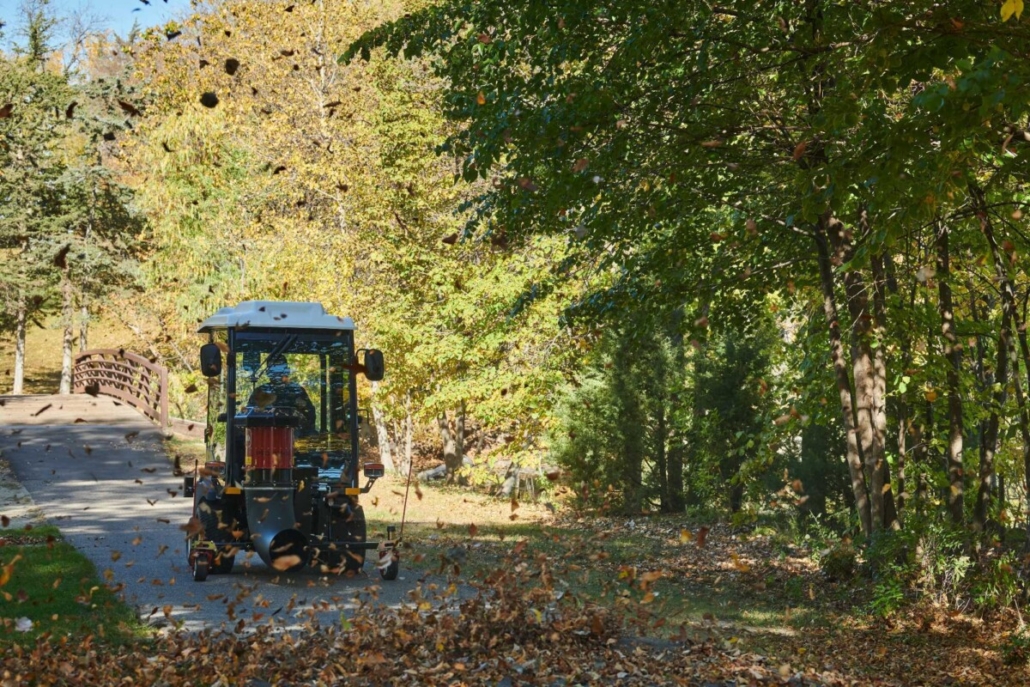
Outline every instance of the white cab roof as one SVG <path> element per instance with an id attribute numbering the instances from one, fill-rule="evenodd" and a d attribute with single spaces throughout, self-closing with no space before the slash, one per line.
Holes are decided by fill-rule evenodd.
<path id="1" fill-rule="evenodd" d="M 306 302 L 256 301 L 245 301 L 234 307 L 223 308 L 202 322 L 197 332 L 203 333 L 216 329 L 225 329 L 231 327 L 246 327 L 336 330 L 351 330 L 355 328 L 353 320 L 348 317 L 338 317 L 327 313 L 321 304 Z"/>

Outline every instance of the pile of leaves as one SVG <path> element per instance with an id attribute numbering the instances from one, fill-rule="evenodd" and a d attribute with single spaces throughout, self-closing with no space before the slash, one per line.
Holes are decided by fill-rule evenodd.
<path id="1" fill-rule="evenodd" d="M 444 583 L 418 586 L 404 605 L 392 609 L 369 600 L 332 627 L 321 627 L 314 613 L 301 631 L 277 621 L 237 628 L 235 633 L 175 633 L 140 644 L 113 644 L 94 636 L 79 638 L 41 635 L 34 646 L 0 645 L 3 669 L 0 685 L 123 684 L 339 684 L 359 680 L 368 684 L 545 684 L 771 684 L 790 679 L 793 684 L 846 684 L 844 677 L 802 671 L 727 647 L 687 640 L 650 640 L 625 637 L 622 614 L 571 592 L 561 578 L 567 572 L 560 560 L 534 551 L 523 540 L 502 565 L 470 589 L 454 576 Z"/>
<path id="2" fill-rule="evenodd" d="M 689 575 L 700 585 L 750 586 L 785 560 L 800 574 L 803 561 L 776 556 L 768 537 L 735 538 L 727 527 L 670 529 L 672 522 L 614 520 L 588 524 L 606 529 L 591 536 L 586 524 L 555 547 L 555 536 L 511 542 L 494 566 L 471 581 L 450 564 L 447 577 L 427 577 L 398 608 L 377 603 L 374 593 L 332 625 L 320 625 L 314 610 L 299 630 L 295 618 L 238 624 L 232 632 L 174 633 L 134 644 L 112 642 L 99 636 L 40 636 L 32 646 L 0 642 L 1 685 L 139 684 L 278 685 L 366 684 L 379 685 L 795 685 L 1025 684 L 1026 664 L 1005 663 L 998 623 L 930 608 L 918 609 L 912 618 L 882 620 L 858 613 L 835 615 L 831 624 L 797 628 L 774 641 L 756 641 L 747 628 L 732 628 L 706 619 L 710 632 L 703 638 L 685 624 L 663 626 L 656 590 Z M 644 546 L 661 545 L 668 553 L 663 557 L 641 554 L 641 566 L 629 566 L 607 555 L 628 531 Z M 579 591 L 574 580 L 588 568 L 611 576 L 610 592 L 604 599 Z M 482 547 L 471 527 L 464 545 Z"/>

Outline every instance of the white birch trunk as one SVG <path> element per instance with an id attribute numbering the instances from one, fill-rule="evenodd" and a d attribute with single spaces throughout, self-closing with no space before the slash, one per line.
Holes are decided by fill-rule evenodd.
<path id="1" fill-rule="evenodd" d="M 18 306 L 16 324 L 16 340 L 14 373 L 12 393 L 15 395 L 21 395 L 24 391 L 25 353 L 26 327 L 26 310 L 24 302 L 20 302 Z"/>
<path id="2" fill-rule="evenodd" d="M 385 470 L 392 473 L 396 471 L 392 450 L 392 446 L 389 434 L 389 430 L 383 413 L 375 399 L 378 386 L 378 382 L 371 382 L 372 393 L 373 397 L 371 405 L 372 409 L 373 420 L 375 427 L 379 449 L 380 461 L 384 466 Z"/>
<path id="3" fill-rule="evenodd" d="M 72 292 L 70 283 L 66 275 L 62 286 L 63 294 L 62 318 L 63 322 L 62 353 L 62 365 L 59 390 L 60 395 L 71 395 L 73 351 L 74 330 Z"/>

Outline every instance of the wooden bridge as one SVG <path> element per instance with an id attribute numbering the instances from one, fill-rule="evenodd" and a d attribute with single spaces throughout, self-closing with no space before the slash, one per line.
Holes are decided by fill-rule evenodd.
<path id="1" fill-rule="evenodd" d="M 164 433 L 174 433 L 194 437 L 203 437 L 203 423 L 171 417 L 169 412 L 168 369 L 135 353 L 120 349 L 95 349 L 78 353 L 74 359 L 72 383 L 73 395 L 29 395 L 0 397 L 0 421 L 6 424 L 53 424 L 57 415 L 70 422 L 77 418 L 67 416 L 79 413 L 83 422 L 102 423 L 124 420 L 128 409 L 149 420 Z"/>
<path id="2" fill-rule="evenodd" d="M 95 397 L 101 394 L 115 398 L 135 408 L 162 428 L 167 428 L 170 424 L 168 405 L 168 374 L 167 369 L 132 352 L 112 349 L 97 349 L 80 352 L 75 357 L 73 371 L 73 393 L 86 394 Z"/>

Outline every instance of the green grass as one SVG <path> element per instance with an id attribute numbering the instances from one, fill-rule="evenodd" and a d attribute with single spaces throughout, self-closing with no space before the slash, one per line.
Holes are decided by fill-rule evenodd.
<path id="1" fill-rule="evenodd" d="M 6 543 L 0 549 L 0 581 L 7 580 L 0 588 L 0 647 L 13 644 L 30 645 L 44 632 L 56 637 L 68 636 L 82 638 L 89 636 L 115 643 L 127 642 L 143 637 L 146 631 L 136 618 L 133 610 L 117 599 L 113 591 L 101 581 L 93 564 L 69 544 L 63 541 L 56 527 L 46 526 L 29 530 L 3 531 L 0 536 Z M 16 631 L 19 619 L 28 618 L 32 623 L 32 630 L 25 632 Z"/>

